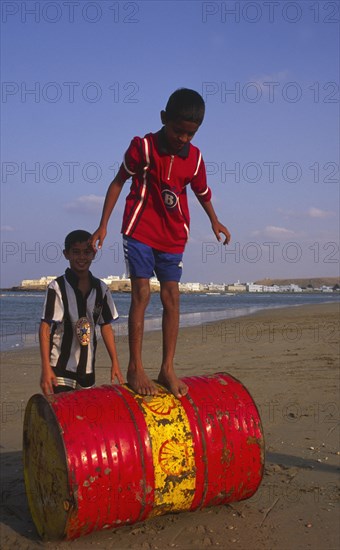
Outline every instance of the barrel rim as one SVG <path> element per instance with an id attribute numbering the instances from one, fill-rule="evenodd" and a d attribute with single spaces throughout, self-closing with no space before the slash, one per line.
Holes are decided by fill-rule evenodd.
<path id="1" fill-rule="evenodd" d="M 70 490 L 69 477 L 69 470 L 66 450 L 62 434 L 62 429 L 54 410 L 53 405 L 53 401 L 57 396 L 45 397 L 47 396 L 37 393 L 31 396 L 26 406 L 23 425 L 23 447 L 22 454 L 23 458 L 24 480 L 27 500 L 33 521 L 40 537 L 44 540 L 62 540 L 65 538 L 68 521 L 71 514 L 75 506 L 74 498 Z M 60 521 L 60 534 L 52 534 L 50 530 L 46 529 L 46 524 L 39 513 L 39 508 L 36 504 L 34 498 L 34 487 L 28 467 L 29 465 L 27 443 L 27 433 L 29 429 L 30 417 L 33 406 L 42 407 L 45 413 L 47 410 L 48 420 L 52 423 L 49 427 L 53 432 L 53 434 L 56 438 L 56 443 L 61 452 L 59 456 L 63 465 L 63 470 L 65 473 L 66 483 L 65 488 L 67 497 L 64 501 L 64 509 L 66 513 L 63 521 Z M 65 505 L 67 501 L 68 509 L 66 510 Z"/>

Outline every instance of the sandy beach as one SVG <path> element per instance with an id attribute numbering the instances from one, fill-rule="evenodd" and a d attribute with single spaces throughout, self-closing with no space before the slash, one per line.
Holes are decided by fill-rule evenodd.
<path id="1" fill-rule="evenodd" d="M 146 550 L 173 548 L 180 550 L 198 550 L 202 548 L 224 548 L 267 550 L 338 549 L 340 542 L 339 511 L 340 446 L 339 441 L 339 304 L 323 304 L 262 311 L 250 316 L 180 329 L 176 357 L 176 371 L 182 377 L 227 372 L 241 381 L 251 394 L 260 412 L 265 436 L 266 457 L 265 472 L 260 488 L 252 498 L 241 502 L 189 512 L 157 517 L 138 524 L 97 532 L 71 542 L 41 542 L 31 518 L 25 494 L 22 460 L 22 429 L 25 407 L 32 394 L 39 393 L 40 360 L 38 348 L 1 353 L 1 550 L 46 548 L 51 550 L 72 548 L 84 550 L 95 548 L 121 550 L 131 548 Z M 144 341 L 144 364 L 151 378 L 157 376 L 161 354 L 161 332 L 147 332 Z M 97 359 L 97 385 L 109 383 L 108 357 L 100 341 Z M 117 344 L 122 369 L 125 374 L 128 357 L 127 337 L 119 337 Z"/>

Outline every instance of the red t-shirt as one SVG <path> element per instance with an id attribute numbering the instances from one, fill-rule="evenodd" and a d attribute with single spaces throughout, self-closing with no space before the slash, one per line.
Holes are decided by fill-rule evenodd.
<path id="1" fill-rule="evenodd" d="M 132 176 L 132 183 L 126 202 L 123 218 L 122 233 L 161 251 L 173 253 L 182 253 L 188 240 L 190 224 L 190 218 L 187 197 L 187 185 L 189 184 L 199 200 L 203 202 L 211 200 L 211 191 L 206 182 L 206 172 L 204 162 L 198 148 L 189 143 L 184 146 L 177 155 L 172 155 L 167 152 L 163 131 L 156 133 L 149 133 L 144 138 L 134 137 L 124 157 L 124 161 L 120 168 L 120 175 L 124 181 Z"/>

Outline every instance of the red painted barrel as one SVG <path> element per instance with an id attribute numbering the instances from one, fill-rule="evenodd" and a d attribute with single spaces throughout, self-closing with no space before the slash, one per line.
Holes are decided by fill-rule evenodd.
<path id="1" fill-rule="evenodd" d="M 225 372 L 212 375 L 183 378 L 189 388 L 188 396 L 178 400 L 160 385 L 160 395 L 147 397 L 136 395 L 126 386 L 106 386 L 60 394 L 47 398 L 39 394 L 32 396 L 27 405 L 25 414 L 23 448 L 25 485 L 32 518 L 41 537 L 46 540 L 73 539 L 97 530 L 131 524 L 165 513 L 185 511 L 242 500 L 250 497 L 256 492 L 262 479 L 264 463 L 264 441 L 260 417 L 254 402 L 243 384 Z"/>

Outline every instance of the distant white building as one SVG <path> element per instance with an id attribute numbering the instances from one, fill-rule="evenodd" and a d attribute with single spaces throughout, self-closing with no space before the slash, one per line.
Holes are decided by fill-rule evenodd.
<path id="1" fill-rule="evenodd" d="M 208 284 L 207 287 L 208 292 L 224 292 L 225 290 L 225 284 L 221 284 L 213 283 L 212 282 Z"/>
<path id="2" fill-rule="evenodd" d="M 157 276 L 156 278 L 155 276 L 150 278 L 150 285 L 158 287 L 160 287 L 160 283 L 157 278 Z"/>
<path id="3" fill-rule="evenodd" d="M 230 292 L 244 292 L 248 289 L 247 288 L 246 284 L 242 283 L 239 282 L 241 281 L 237 281 L 227 286 L 227 290 Z"/>
<path id="4" fill-rule="evenodd" d="M 277 285 L 273 285 L 267 286 L 269 285 L 263 285 L 263 292 L 278 292 L 280 291 L 280 287 Z"/>
<path id="5" fill-rule="evenodd" d="M 109 275 L 109 276 L 105 278 L 101 278 L 102 281 L 108 286 L 114 282 L 116 282 L 120 280 L 120 277 L 117 275 Z"/>
<path id="6" fill-rule="evenodd" d="M 295 284 L 290 284 L 288 285 L 281 285 L 278 287 L 280 292 L 302 292 L 302 288 Z"/>
<path id="7" fill-rule="evenodd" d="M 264 288 L 263 285 L 261 285 L 253 283 L 247 283 L 246 286 L 247 291 L 250 292 L 261 292 L 265 291 L 262 289 Z"/>
<path id="8" fill-rule="evenodd" d="M 202 290 L 202 286 L 201 283 L 197 282 L 189 282 L 185 283 L 180 283 L 179 287 L 181 291 L 199 292 L 200 291 Z"/>
<path id="9" fill-rule="evenodd" d="M 49 283 L 56 279 L 58 277 L 54 276 L 45 276 L 38 279 L 26 279 L 21 281 L 21 285 L 19 285 L 23 288 L 29 288 L 38 286 L 47 287 Z"/>

